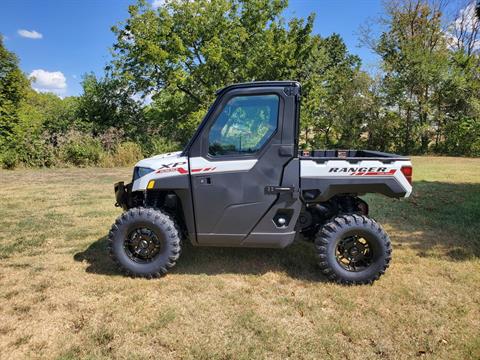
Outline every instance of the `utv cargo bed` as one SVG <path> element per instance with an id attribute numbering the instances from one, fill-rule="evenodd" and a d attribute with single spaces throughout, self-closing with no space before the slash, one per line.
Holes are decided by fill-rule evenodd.
<path id="1" fill-rule="evenodd" d="M 305 201 L 325 201 L 336 195 L 345 194 L 352 194 L 379 193 L 391 197 L 398 198 L 410 195 L 411 191 L 411 181 L 412 169 L 410 159 L 399 155 L 381 152 L 360 150 L 315 150 L 311 152 L 301 151 L 299 155 L 300 160 L 301 188 Z"/>
<path id="2" fill-rule="evenodd" d="M 407 157 L 395 154 L 390 153 L 373 151 L 365 150 L 315 150 L 311 152 L 307 151 L 299 151 L 299 155 L 300 159 L 305 159 L 319 161 L 323 161 L 342 159 L 348 160 L 350 162 L 365 160 L 376 160 L 381 161 L 385 163 L 402 160 L 408 161 L 411 160 Z"/>

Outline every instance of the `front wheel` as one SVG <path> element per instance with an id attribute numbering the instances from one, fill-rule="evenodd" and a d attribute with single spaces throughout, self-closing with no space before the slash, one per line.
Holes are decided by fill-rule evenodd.
<path id="1" fill-rule="evenodd" d="M 329 280 L 344 284 L 368 284 L 378 279 L 386 270 L 391 259 L 391 244 L 388 236 L 379 224 L 367 217 L 353 214 L 349 215 L 338 216 L 321 228 L 316 235 L 315 244 L 320 268 Z"/>
<path id="2" fill-rule="evenodd" d="M 110 254 L 113 259 L 119 266 L 125 272 L 129 275 L 144 277 L 148 278 L 159 277 L 167 273 L 175 264 L 180 255 L 181 247 L 181 241 L 179 232 L 174 222 L 170 216 L 159 210 L 142 208 L 133 208 L 123 213 L 112 226 L 108 237 Z"/>

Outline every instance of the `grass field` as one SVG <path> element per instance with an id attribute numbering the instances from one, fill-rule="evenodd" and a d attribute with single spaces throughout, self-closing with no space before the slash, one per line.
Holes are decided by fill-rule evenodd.
<path id="1" fill-rule="evenodd" d="M 312 244 L 299 242 L 284 250 L 194 248 L 188 245 L 173 272 L 159 280 L 130 279 L 120 275 L 107 255 L 105 236 L 120 210 L 113 206 L 112 184 L 117 180 L 129 180 L 131 169 L 67 169 L 0 171 L 0 359 L 36 358 L 71 359 L 81 358 L 234 359 L 266 358 L 271 359 L 406 359 L 418 357 L 433 359 L 480 359 L 480 159 L 440 158 L 414 158 L 415 192 L 409 200 L 395 200 L 377 196 L 367 196 L 372 216 L 382 223 L 392 239 L 394 248 L 393 261 L 385 276 L 372 286 L 346 287 L 325 282 L 317 271 Z"/>

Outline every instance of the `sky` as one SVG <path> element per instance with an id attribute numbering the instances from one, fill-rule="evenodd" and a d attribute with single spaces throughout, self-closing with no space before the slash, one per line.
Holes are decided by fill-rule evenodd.
<path id="1" fill-rule="evenodd" d="M 5 46 L 19 56 L 21 69 L 27 74 L 35 77 L 36 81 L 33 85 L 38 91 L 50 91 L 62 96 L 80 95 L 82 91 L 80 82 L 83 74 L 90 72 L 103 76 L 104 68 L 111 58 L 110 50 L 115 40 L 110 28 L 128 17 L 128 6 L 136 0 L 0 0 L 0 32 L 4 37 Z M 372 67 L 378 60 L 368 49 L 358 47 L 358 28 L 369 19 L 378 17 L 382 11 L 381 0 L 289 0 L 289 6 L 284 15 L 287 19 L 293 16 L 306 17 L 313 12 L 317 14 L 314 26 L 314 32 L 326 36 L 336 33 L 341 35 L 351 53 L 359 55 L 362 59 L 364 68 Z M 162 0 L 149 0 L 155 3 Z"/>

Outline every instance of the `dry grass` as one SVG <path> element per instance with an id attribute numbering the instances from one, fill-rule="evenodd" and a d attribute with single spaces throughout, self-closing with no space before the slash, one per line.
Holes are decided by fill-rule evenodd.
<path id="1" fill-rule="evenodd" d="M 245 359 L 258 358 L 281 359 L 289 358 L 328 359 L 397 359 L 419 357 L 433 359 L 476 359 L 480 358 L 480 196 L 480 160 L 449 158 L 415 158 L 416 192 L 410 200 L 398 201 L 375 196 L 368 196 L 373 216 L 383 223 L 394 243 L 394 260 L 387 274 L 373 286 L 347 287 L 326 283 L 318 273 L 311 244 L 300 242 L 285 250 L 186 248 L 175 270 L 165 278 L 152 281 L 126 278 L 118 274 L 105 252 L 105 237 L 111 224 L 120 211 L 113 207 L 112 182 L 130 177 L 130 169 L 77 169 L 0 171 L 0 359 L 37 358 L 73 359 L 78 358 L 166 358 Z"/>

